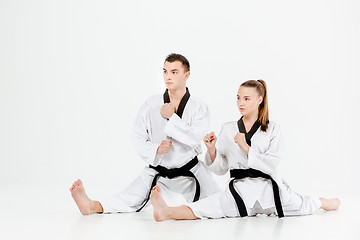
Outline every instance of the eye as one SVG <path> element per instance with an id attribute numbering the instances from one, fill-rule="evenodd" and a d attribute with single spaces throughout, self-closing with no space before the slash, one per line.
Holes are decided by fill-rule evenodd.
<path id="1" fill-rule="evenodd" d="M 240 98 L 241 97 L 237 96 L 237 100 L 240 100 Z"/>
<path id="2" fill-rule="evenodd" d="M 165 70 L 163 70 L 163 73 L 167 73 L 167 71 Z"/>
<path id="3" fill-rule="evenodd" d="M 249 101 L 251 99 L 246 97 L 245 100 L 245 101 Z"/>
<path id="4" fill-rule="evenodd" d="M 178 72 L 174 71 L 171 73 L 175 74 Z"/>

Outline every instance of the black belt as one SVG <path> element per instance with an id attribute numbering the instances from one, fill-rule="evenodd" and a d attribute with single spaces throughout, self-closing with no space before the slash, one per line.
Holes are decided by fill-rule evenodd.
<path id="1" fill-rule="evenodd" d="M 194 178 L 196 183 L 196 190 L 193 202 L 198 201 L 200 196 L 200 186 L 199 182 L 195 176 L 190 170 L 191 169 L 198 163 L 198 159 L 196 155 L 192 160 L 183 166 L 179 168 L 177 168 L 169 169 L 162 166 L 157 166 L 155 167 L 151 165 L 149 165 L 149 167 L 157 171 L 158 173 L 154 176 L 150 189 L 149 193 L 142 206 L 135 212 L 137 212 L 141 211 L 144 206 L 146 205 L 150 198 L 151 191 L 156 184 L 159 177 L 165 177 L 170 179 L 181 176 L 190 177 Z"/>
<path id="2" fill-rule="evenodd" d="M 246 208 L 244 203 L 242 199 L 238 193 L 236 191 L 233 183 L 235 179 L 256 178 L 260 177 L 271 180 L 272 183 L 274 199 L 277 212 L 279 218 L 285 217 L 284 216 L 284 215 L 281 203 L 278 185 L 277 184 L 270 176 L 258 170 L 254 169 L 233 169 L 231 170 L 230 171 L 230 178 L 235 178 L 231 180 L 229 184 L 229 188 L 231 193 L 234 198 L 236 203 L 239 210 L 240 216 L 243 217 L 248 216 Z"/>

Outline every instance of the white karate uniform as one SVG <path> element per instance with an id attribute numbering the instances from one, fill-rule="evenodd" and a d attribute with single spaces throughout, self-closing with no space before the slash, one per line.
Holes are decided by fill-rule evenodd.
<path id="1" fill-rule="evenodd" d="M 198 99 L 192 96 L 188 100 L 181 118 L 175 113 L 168 120 L 161 116 L 160 110 L 164 103 L 163 95 L 158 95 L 148 98 L 140 109 L 133 126 L 132 137 L 132 141 L 136 151 L 146 163 L 155 166 L 160 165 L 169 169 L 182 167 L 196 156 L 201 153 L 201 142 L 207 131 L 209 126 L 209 114 L 207 106 Z M 140 208 L 149 193 L 152 181 L 157 171 L 146 166 L 137 178 L 126 188 L 110 197 L 100 201 L 105 213 L 120 212 L 134 212 Z M 171 179 L 160 177 L 157 182 L 161 189 L 165 199 L 173 198 L 177 194 L 182 194 L 186 201 L 193 201 L 196 186 L 194 178 L 181 176 Z M 220 190 L 211 173 L 201 160 L 197 165 L 190 170 L 196 177 L 200 184 L 200 198 L 203 198 Z M 157 154 L 157 149 L 163 140 L 172 141 L 172 145 L 168 153 L 164 154 Z"/>
<path id="2" fill-rule="evenodd" d="M 229 169 L 246 169 L 251 168 L 259 170 L 271 176 L 278 185 L 282 205 L 285 216 L 303 215 L 310 214 L 321 207 L 321 203 L 319 199 L 300 195 L 292 191 L 276 172 L 276 169 L 279 164 L 283 154 L 283 140 L 279 125 L 271 121 L 266 132 L 261 131 L 260 127 L 251 138 L 251 146 L 248 155 L 234 142 L 235 135 L 239 132 L 237 122 L 230 122 L 224 124 L 216 142 L 216 147 L 217 153 L 213 164 L 208 153 L 206 155 L 205 162 L 213 172 L 219 175 L 224 175 Z M 260 214 L 277 214 L 276 212 L 271 181 L 260 178 L 245 178 L 236 180 L 235 179 L 234 186 L 244 202 L 249 216 Z M 211 218 L 234 217 L 240 216 L 236 203 L 228 187 L 224 191 L 217 193 L 197 202 L 187 204 L 198 218 Z"/>

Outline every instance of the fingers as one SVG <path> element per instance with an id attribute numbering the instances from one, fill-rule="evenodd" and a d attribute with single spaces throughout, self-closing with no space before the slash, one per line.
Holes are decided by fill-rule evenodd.
<path id="1" fill-rule="evenodd" d="M 174 104 L 170 103 L 163 103 L 165 104 L 161 107 L 162 109 L 172 111 L 170 110 L 175 110 L 175 108 Z"/>
<path id="2" fill-rule="evenodd" d="M 240 133 L 237 133 L 234 138 L 235 144 L 236 142 L 237 144 L 240 139 Z"/>
<path id="3" fill-rule="evenodd" d="M 163 140 L 158 148 L 158 152 L 159 154 L 163 154 L 167 153 L 170 149 L 171 145 L 172 147 L 172 142 L 170 141 Z"/>
<path id="4" fill-rule="evenodd" d="M 175 113 L 175 106 L 170 103 L 165 103 L 161 108 L 160 112 L 161 116 L 162 116 L 167 119 L 168 119 L 173 115 L 171 114 Z"/>
<path id="5" fill-rule="evenodd" d="M 235 143 L 237 143 L 246 142 L 245 135 L 244 133 L 237 133 L 234 138 Z"/>
<path id="6" fill-rule="evenodd" d="M 163 140 L 161 144 L 163 147 L 170 147 L 172 144 L 172 142 L 170 141 Z"/>
<path id="7" fill-rule="evenodd" d="M 207 134 L 206 134 L 203 140 L 205 143 L 211 143 L 212 141 L 217 139 L 214 133 L 215 132 L 211 132 Z"/>

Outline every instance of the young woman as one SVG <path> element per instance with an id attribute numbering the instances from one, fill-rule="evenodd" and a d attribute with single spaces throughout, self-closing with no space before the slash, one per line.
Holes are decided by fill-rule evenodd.
<path id="1" fill-rule="evenodd" d="M 279 217 L 311 214 L 319 208 L 329 211 L 338 209 L 341 203 L 339 199 L 314 198 L 298 194 L 290 189 L 277 173 L 276 169 L 282 157 L 283 149 L 283 142 L 279 125 L 269 120 L 268 113 L 267 87 L 263 80 L 249 80 L 240 85 L 237 96 L 237 106 L 242 116 L 240 120 L 224 124 L 218 137 L 212 132 L 204 137 L 204 141 L 207 148 L 205 162 L 213 172 L 219 175 L 224 175 L 229 169 L 232 180 L 229 182 L 229 186 L 225 191 L 217 193 L 193 203 L 177 207 L 169 207 L 162 198 L 160 187 L 156 185 L 152 190 L 150 198 L 154 208 L 154 217 L 157 222 L 169 219 L 188 219 L 236 217 L 254 216 L 258 214 L 274 214 Z"/>

